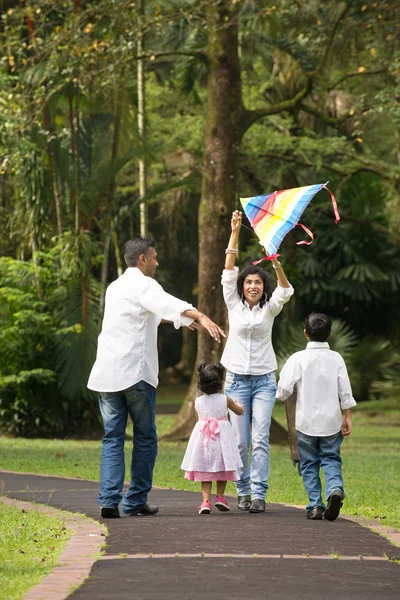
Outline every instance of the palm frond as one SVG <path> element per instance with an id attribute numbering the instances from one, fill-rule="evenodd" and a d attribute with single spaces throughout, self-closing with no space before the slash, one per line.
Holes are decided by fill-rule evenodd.
<path id="1" fill-rule="evenodd" d="M 58 385 L 61 392 L 65 397 L 76 402 L 81 398 L 85 399 L 93 396 L 87 388 L 88 377 L 96 356 L 97 339 L 99 332 L 99 321 L 98 304 L 90 296 L 87 300 L 89 305 L 87 312 L 83 314 L 82 282 L 78 280 L 68 286 L 64 304 L 60 310 L 58 316 L 66 326 L 57 332 L 56 366 L 58 374 Z"/>
<path id="2" fill-rule="evenodd" d="M 378 391 L 378 389 L 387 390 L 388 383 L 394 376 L 394 368 L 396 363 L 398 364 L 399 357 L 396 350 L 388 340 L 379 336 L 369 335 L 359 341 L 350 354 L 348 362 L 348 367 L 354 394 L 357 400 L 367 400 L 372 390 Z"/>
<path id="3" fill-rule="evenodd" d="M 286 320 L 286 326 L 280 328 L 280 334 L 276 346 L 277 349 L 276 353 L 279 371 L 289 357 L 294 353 L 305 349 L 307 342 L 304 333 L 302 324 L 293 324 Z M 329 341 L 330 348 L 335 351 L 339 352 L 343 357 L 346 360 L 353 350 L 357 343 L 357 334 L 343 321 L 339 319 L 332 319 L 332 336 Z"/>
<path id="4" fill-rule="evenodd" d="M 345 361 L 353 351 L 357 344 L 358 337 L 355 331 L 347 324 L 343 320 L 337 319 L 333 319 L 332 324 L 332 336 L 329 341 L 329 344 L 332 350 L 339 352 L 343 357 Z"/>

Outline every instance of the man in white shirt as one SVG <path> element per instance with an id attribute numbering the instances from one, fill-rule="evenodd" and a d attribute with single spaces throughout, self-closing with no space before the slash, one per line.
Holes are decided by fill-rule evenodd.
<path id="1" fill-rule="evenodd" d="M 327 341 L 331 335 L 331 319 L 322 313 L 312 313 L 308 318 L 304 332 L 308 342 L 306 349 L 292 355 L 282 369 L 278 385 L 277 398 L 283 401 L 292 394 L 294 386 L 297 385 L 297 398 L 295 422 L 300 460 L 300 469 L 309 500 L 306 510 L 307 518 L 314 520 L 326 519 L 332 521 L 339 515 L 344 495 L 340 451 L 343 436 L 349 436 L 352 430 L 351 408 L 356 405 L 344 361 L 340 354 L 331 350 Z M 321 495 L 322 490 L 319 472 L 321 466 L 325 474 L 327 506 L 326 510 Z"/>
<path id="2" fill-rule="evenodd" d="M 158 513 L 158 508 L 147 505 L 147 496 L 152 486 L 152 478 L 157 449 L 157 437 L 155 423 L 156 390 L 158 377 L 157 331 L 161 320 L 171 321 L 177 329 L 183 324 L 194 330 L 198 328 L 196 319 L 218 343 L 223 331 L 206 316 L 198 311 L 191 305 L 167 293 L 153 278 L 158 262 L 154 244 L 150 239 L 138 237 L 126 242 L 124 258 L 128 268 L 117 280 L 110 284 L 106 292 L 105 307 L 102 329 L 98 339 L 97 357 L 88 381 L 88 388 L 99 393 L 99 403 L 105 431 L 102 441 L 99 502 L 103 519 L 120 517 L 118 506 L 122 499 L 122 512 L 131 515 L 150 515 Z M 124 444 L 128 413 L 134 423 L 130 487 L 122 497 L 125 471 Z"/>

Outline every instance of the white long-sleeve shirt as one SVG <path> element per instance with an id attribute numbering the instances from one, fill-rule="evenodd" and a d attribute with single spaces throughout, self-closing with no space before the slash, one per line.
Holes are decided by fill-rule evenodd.
<path id="1" fill-rule="evenodd" d="M 337 352 L 331 350 L 327 342 L 309 342 L 305 350 L 294 353 L 287 361 L 281 371 L 278 385 L 277 398 L 283 401 L 292 394 L 294 386 L 297 385 L 297 397 L 295 423 L 296 429 L 307 435 L 322 437 L 333 435 L 339 432 L 342 426 L 342 410 L 349 409 L 356 405 L 353 395 L 345 363 L 341 355 Z"/>
<path id="2" fill-rule="evenodd" d="M 159 283 L 150 277 L 146 276 L 137 267 L 130 267 L 106 289 L 105 310 L 101 332 L 98 339 L 97 356 L 90 375 L 87 387 L 98 392 L 110 392 L 124 390 L 143 380 L 156 388 L 158 384 L 158 362 L 157 339 L 158 327 L 162 319 L 172 321 L 177 329 L 182 325 L 189 325 L 193 320 L 180 315 L 194 306 L 165 292 Z"/>
<path id="3" fill-rule="evenodd" d="M 237 282 L 239 271 L 237 267 L 232 270 L 224 270 L 222 276 L 223 295 L 228 310 L 229 324 L 229 336 L 221 360 L 224 367 L 229 371 L 236 374 L 253 375 L 261 375 L 277 370 L 277 363 L 271 339 L 272 329 L 274 319 L 281 311 L 284 305 L 294 293 L 293 287 L 285 288 L 278 285 L 274 291 L 269 301 L 261 308 L 257 305 L 250 310 L 248 304 L 240 299 L 237 292 Z"/>

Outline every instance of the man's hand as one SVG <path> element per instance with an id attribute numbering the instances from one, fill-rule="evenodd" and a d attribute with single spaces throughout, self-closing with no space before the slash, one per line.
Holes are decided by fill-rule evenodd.
<path id="1" fill-rule="evenodd" d="M 204 314 L 198 318 L 199 324 L 207 330 L 210 334 L 213 339 L 220 343 L 220 336 L 226 337 L 224 331 L 210 319 Z"/>
<path id="2" fill-rule="evenodd" d="M 188 309 L 182 313 L 182 316 L 194 319 L 203 327 L 209 332 L 212 338 L 219 342 L 221 336 L 226 337 L 224 331 L 210 319 L 205 315 L 194 308 Z M 193 322 L 189 327 L 191 330 L 198 329 L 199 327 L 197 323 Z"/>
<path id="3" fill-rule="evenodd" d="M 187 327 L 188 329 L 194 331 L 199 329 L 199 324 L 195 321 L 194 321 L 189 325 Z"/>
<path id="4" fill-rule="evenodd" d="M 343 420 L 341 432 L 343 436 L 348 436 L 351 434 L 352 428 L 352 420 L 350 416 L 345 415 Z"/>

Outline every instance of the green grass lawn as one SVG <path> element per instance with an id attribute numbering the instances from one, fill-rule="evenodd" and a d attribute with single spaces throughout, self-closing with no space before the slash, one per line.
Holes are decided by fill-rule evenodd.
<path id="1" fill-rule="evenodd" d="M 400 528 L 400 512 L 399 508 L 400 488 L 399 466 L 400 450 L 400 405 L 398 401 L 360 403 L 353 412 L 353 433 L 342 444 L 343 470 L 347 496 L 342 512 L 352 515 L 364 516 L 377 521 Z M 0 469 L 67 476 L 99 480 L 100 441 L 53 440 L 12 438 L 0 437 Z M 302 482 L 290 460 L 288 446 L 272 446 L 270 484 L 267 500 L 305 505 L 307 501 Z M 154 485 L 197 491 L 201 490 L 198 484 L 184 480 L 180 465 L 187 444 L 175 442 L 161 442 L 155 469 Z M 168 430 L 174 421 L 174 415 L 158 415 L 157 420 L 159 434 Z M 284 405 L 279 403 L 274 410 L 274 416 L 280 423 L 285 424 Z M 127 461 L 129 465 L 129 450 L 131 443 L 130 439 L 126 445 Z M 229 484 L 228 492 L 235 493 L 233 484 Z"/>
<path id="2" fill-rule="evenodd" d="M 161 384 L 157 389 L 157 405 L 164 404 L 177 405 L 177 411 L 183 402 L 188 388 L 188 384 L 176 384 L 167 386 Z"/>
<path id="3" fill-rule="evenodd" d="M 5 504 L 0 501 L 0 583 L 1 597 L 10 600 L 18 600 L 23 597 L 28 590 L 39 582 L 46 574 L 50 573 L 56 564 L 66 542 L 71 535 L 71 531 L 66 528 L 62 518 L 48 516 L 33 510 L 28 512 Z"/>

